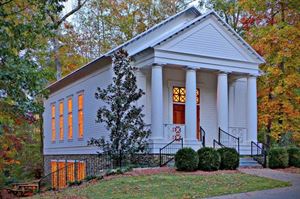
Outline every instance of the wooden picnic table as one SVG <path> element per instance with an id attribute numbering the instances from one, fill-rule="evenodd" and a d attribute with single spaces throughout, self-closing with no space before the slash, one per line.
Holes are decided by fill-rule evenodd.
<path id="1" fill-rule="evenodd" d="M 39 186 L 37 182 L 32 182 L 30 183 L 14 183 L 12 184 L 12 188 L 7 188 L 7 190 L 8 192 L 13 194 L 19 197 L 26 196 L 28 196 L 33 195 L 34 191 L 38 190 L 38 186 Z"/>

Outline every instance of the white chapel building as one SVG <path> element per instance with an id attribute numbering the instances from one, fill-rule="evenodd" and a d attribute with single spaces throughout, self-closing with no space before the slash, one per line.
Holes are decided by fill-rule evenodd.
<path id="1" fill-rule="evenodd" d="M 104 124 L 95 123 L 98 108 L 104 104 L 95 98 L 96 87 L 106 88 L 112 81 L 113 74 L 112 65 L 112 56 L 115 51 L 121 48 L 125 49 L 132 58 L 134 66 L 138 68 L 136 75 L 139 88 L 144 89 L 145 95 L 139 100 L 138 105 L 144 105 L 145 122 L 151 129 L 152 133 L 149 139 L 152 153 L 158 153 L 160 149 L 176 138 L 183 138 L 184 146 L 198 149 L 203 146 L 205 135 L 205 146 L 213 146 L 214 140 L 226 145 L 234 137 L 239 139 L 239 153 L 244 154 L 249 154 L 251 141 L 257 142 L 257 78 L 260 74 L 259 65 L 266 61 L 213 11 L 203 14 L 194 7 L 190 7 L 158 24 L 68 75 L 49 86 L 50 94 L 49 98 L 44 101 L 44 156 L 50 160 L 57 156 L 62 157 L 96 154 L 99 149 L 87 145 L 88 140 L 105 136 L 109 133 Z"/>

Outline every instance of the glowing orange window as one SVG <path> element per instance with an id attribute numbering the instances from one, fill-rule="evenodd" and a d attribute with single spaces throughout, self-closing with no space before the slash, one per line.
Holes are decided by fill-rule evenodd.
<path id="1" fill-rule="evenodd" d="M 79 179 L 79 181 L 84 179 L 85 177 L 85 162 L 78 162 L 77 178 L 78 181 Z"/>
<path id="2" fill-rule="evenodd" d="M 52 136 L 52 141 L 55 141 L 56 137 L 56 129 L 55 124 L 56 126 L 55 119 L 55 104 L 52 104 L 51 109 L 51 122 Z"/>
<path id="3" fill-rule="evenodd" d="M 73 105 L 72 100 L 72 99 L 71 96 L 68 100 L 68 139 L 73 139 L 73 120 L 72 105 L 73 107 L 72 103 Z"/>
<path id="4" fill-rule="evenodd" d="M 67 180 L 68 182 L 72 182 L 75 181 L 75 174 L 74 176 L 75 172 L 75 166 L 74 162 L 67 162 Z"/>
<path id="5" fill-rule="evenodd" d="M 59 104 L 59 130 L 60 140 L 64 140 L 64 124 L 62 123 L 64 123 L 63 119 L 64 121 L 63 115 L 64 109 L 64 105 L 62 100 Z"/>
<path id="6" fill-rule="evenodd" d="M 84 134 L 83 129 L 83 93 L 82 93 L 78 95 L 78 138 L 83 138 L 83 132 Z"/>
<path id="7" fill-rule="evenodd" d="M 51 175 L 52 179 L 52 188 L 56 188 L 57 186 L 57 172 L 56 174 L 57 168 L 57 162 L 55 161 L 51 161 L 51 167 L 52 177 Z"/>
<path id="8" fill-rule="evenodd" d="M 66 173 L 65 162 L 58 162 L 58 170 L 59 168 L 58 173 L 59 177 L 58 184 L 59 188 L 63 188 L 66 187 L 67 184 L 66 179 Z"/>

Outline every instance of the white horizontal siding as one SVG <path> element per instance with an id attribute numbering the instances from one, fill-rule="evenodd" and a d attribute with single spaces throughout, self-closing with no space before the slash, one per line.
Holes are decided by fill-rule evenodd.
<path id="1" fill-rule="evenodd" d="M 243 72 L 243 69 L 252 69 L 254 72 L 258 70 L 258 65 L 253 55 L 248 52 L 247 48 L 243 45 L 227 31 L 227 29 L 223 26 L 213 17 L 209 17 L 198 24 L 194 25 L 178 34 L 165 42 L 155 47 L 155 55 L 154 59 L 155 63 L 163 63 L 183 65 L 194 66 L 201 65 L 201 68 L 214 69 L 220 70 L 220 66 L 227 66 L 229 71 Z M 207 66 L 207 64 L 216 64 L 213 67 Z M 166 52 L 173 56 L 169 56 L 163 53 Z M 221 69 L 226 71 L 226 67 Z"/>
<path id="2" fill-rule="evenodd" d="M 187 36 L 179 42 L 170 47 L 170 50 L 180 52 L 202 55 L 206 56 L 224 58 L 231 59 L 235 59 L 239 60 L 246 61 L 246 60 L 240 52 L 211 24 L 209 24 L 200 28 L 196 31 Z"/>
<path id="3" fill-rule="evenodd" d="M 48 99 L 44 103 L 45 108 L 44 117 L 44 154 L 74 154 L 95 153 L 97 150 L 87 146 L 87 142 L 90 138 L 94 137 L 107 136 L 107 131 L 103 124 L 95 123 L 97 110 L 103 103 L 99 100 L 95 100 L 95 94 L 97 87 L 105 88 L 112 80 L 112 72 L 110 66 L 106 66 L 93 74 L 81 79 L 62 89 L 50 95 Z M 84 133 L 83 140 L 78 140 L 78 92 L 84 92 L 84 103 L 83 107 L 84 117 Z M 68 136 L 67 99 L 71 95 L 73 99 L 73 140 L 68 142 Z M 59 142 L 59 101 L 64 100 L 64 140 Z M 52 144 L 51 138 L 52 134 L 51 129 L 51 104 L 56 103 L 56 141 Z"/>

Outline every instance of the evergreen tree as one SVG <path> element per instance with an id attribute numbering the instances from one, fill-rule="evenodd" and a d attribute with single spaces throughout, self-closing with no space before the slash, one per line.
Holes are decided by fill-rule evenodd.
<path id="1" fill-rule="evenodd" d="M 150 134 L 150 130 L 145 130 L 145 124 L 143 120 L 144 114 L 142 114 L 142 107 L 137 107 L 136 103 L 144 93 L 141 89 L 138 89 L 136 82 L 136 78 L 134 73 L 135 69 L 130 63 L 131 60 L 126 51 L 121 49 L 114 54 L 113 59 L 113 70 L 114 72 L 113 83 L 109 85 L 105 90 L 98 87 L 95 95 L 96 99 L 101 100 L 107 104 L 107 106 L 102 106 L 98 109 L 96 122 L 105 123 L 106 127 L 110 132 L 109 139 L 105 139 L 105 137 L 98 139 L 92 138 L 88 144 L 99 147 L 105 153 L 113 156 L 116 161 L 120 158 L 120 152 L 124 156 L 136 153 L 137 152 L 142 152 L 148 147 L 147 139 Z"/>

